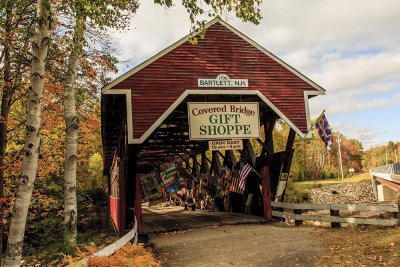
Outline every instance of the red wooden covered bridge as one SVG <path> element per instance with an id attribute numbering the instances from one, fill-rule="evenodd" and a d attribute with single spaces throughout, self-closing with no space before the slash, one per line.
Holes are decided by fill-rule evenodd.
<path id="1" fill-rule="evenodd" d="M 126 73 L 102 88 L 102 133 L 104 153 L 104 172 L 109 177 L 110 209 L 111 217 L 120 235 L 130 228 L 136 216 L 139 233 L 142 220 L 140 175 L 149 172 L 161 164 L 173 160 L 186 162 L 185 166 L 193 172 L 205 171 L 214 172 L 218 169 L 221 162 L 228 167 L 232 167 L 236 159 L 231 150 L 221 151 L 213 151 L 211 160 L 206 155 L 209 140 L 218 140 L 221 135 L 226 135 L 225 139 L 243 139 L 242 157 L 262 175 L 263 214 L 266 219 L 271 219 L 271 201 L 277 193 L 278 182 L 282 175 L 289 172 L 295 135 L 306 137 L 310 125 L 308 99 L 317 95 L 323 95 L 325 90 L 274 55 L 217 17 L 206 25 L 206 36 L 195 45 L 190 44 L 187 36 Z M 290 127 L 285 151 L 274 152 L 272 131 L 278 118 L 283 119 Z M 258 139 L 262 146 L 261 154 L 257 158 L 257 166 L 250 139 Z M 195 122 L 201 115 L 206 115 L 208 125 L 197 125 L 203 122 Z M 257 124 L 244 120 L 256 115 Z M 261 128 L 265 129 L 262 137 L 257 131 Z"/>

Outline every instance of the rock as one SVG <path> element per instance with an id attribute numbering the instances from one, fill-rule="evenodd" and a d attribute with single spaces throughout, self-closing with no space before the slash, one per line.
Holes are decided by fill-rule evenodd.
<path id="1" fill-rule="evenodd" d="M 313 224 L 316 226 L 321 226 L 321 222 L 317 221 L 316 220 Z"/>
<path id="2" fill-rule="evenodd" d="M 310 196 L 313 203 L 325 203 L 348 204 L 371 203 L 376 203 L 372 185 L 368 182 L 364 182 L 360 183 L 344 183 L 331 185 L 327 186 L 323 186 L 319 188 L 313 188 L 309 190 Z"/>

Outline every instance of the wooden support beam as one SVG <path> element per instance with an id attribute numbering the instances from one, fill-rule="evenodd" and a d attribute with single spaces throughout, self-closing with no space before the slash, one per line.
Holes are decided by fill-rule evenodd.
<path id="1" fill-rule="evenodd" d="M 283 160 L 283 164 L 282 171 L 288 173 L 290 170 L 293 154 L 293 147 L 295 139 L 296 133 L 293 129 L 290 129 L 287 140 L 284 157 Z"/>
<path id="2" fill-rule="evenodd" d="M 221 153 L 222 152 L 218 150 L 216 151 L 223 159 L 225 156 L 225 155 Z"/>
<path id="3" fill-rule="evenodd" d="M 135 170 L 135 185 L 134 189 L 135 195 L 134 193 L 135 198 L 134 205 L 134 214 L 136 218 L 137 224 L 137 231 L 140 233 L 142 230 L 142 217 L 141 196 L 141 183 L 140 179 Z M 134 159 L 134 166 L 131 167 L 134 167 L 137 171 L 137 154 L 139 150 L 138 146 L 136 145 L 130 145 L 131 147 L 131 156 L 134 158 L 136 157 L 136 160 Z"/>
<path id="4" fill-rule="evenodd" d="M 186 151 L 187 155 L 192 159 L 192 167 L 191 165 L 192 170 L 192 174 L 195 176 L 197 176 L 200 172 L 200 165 L 197 160 L 197 153 L 192 151 L 192 154 L 190 151 Z"/>
<path id="5" fill-rule="evenodd" d="M 244 140 L 244 147 L 242 151 L 242 155 L 247 163 L 250 163 L 254 168 L 255 166 L 256 157 L 254 151 L 254 150 L 252 146 L 251 142 L 249 139 L 245 139 L 247 140 Z"/>
<path id="6" fill-rule="evenodd" d="M 200 166 L 197 160 L 197 156 L 195 153 L 192 157 L 192 163 L 193 161 L 192 169 L 192 173 L 195 177 L 196 176 L 199 174 L 200 170 Z"/>
<path id="7" fill-rule="evenodd" d="M 264 140 L 265 140 L 263 148 L 263 152 L 266 153 L 266 154 L 269 166 L 273 158 L 274 150 L 273 131 L 274 128 L 277 120 L 277 118 L 271 118 L 264 123 L 264 135 L 265 133 Z"/>
<path id="8" fill-rule="evenodd" d="M 186 169 L 189 171 L 191 171 L 191 166 L 190 168 L 189 160 L 184 158 L 183 155 L 181 155 L 178 153 L 175 154 L 180 158 L 181 158 L 182 162 L 186 163 L 185 164 Z"/>
<path id="9" fill-rule="evenodd" d="M 331 208 L 330 212 L 330 216 L 340 217 L 339 216 L 339 210 L 332 210 Z M 340 222 L 331 222 L 331 228 L 340 228 L 341 226 Z"/>
<path id="10" fill-rule="evenodd" d="M 212 154 L 212 163 L 210 169 L 210 173 L 211 175 L 213 171 L 213 175 L 221 173 L 221 163 L 217 151 L 213 151 Z"/>
<path id="11" fill-rule="evenodd" d="M 230 170 L 231 169 L 236 165 L 237 161 L 232 150 L 228 150 L 226 151 L 225 152 L 224 160 L 223 162 L 223 166 L 227 166 Z"/>
<path id="12" fill-rule="evenodd" d="M 264 123 L 265 140 L 262 152 L 260 156 L 260 170 L 262 178 L 262 186 L 263 206 L 264 210 L 263 217 L 268 221 L 272 220 L 272 206 L 271 202 L 272 198 L 271 183 L 270 169 L 274 151 L 273 142 L 273 129 L 275 125 L 276 121 L 276 117 L 272 117 Z"/>
<path id="13" fill-rule="evenodd" d="M 204 174 L 209 173 L 209 167 L 208 162 L 210 161 L 206 156 L 205 152 L 202 152 L 201 155 L 201 161 L 200 172 Z"/>
<path id="14" fill-rule="evenodd" d="M 296 134 L 296 132 L 292 129 L 290 129 L 287 140 L 286 146 L 283 157 L 282 162 L 281 170 L 279 176 L 277 186 L 276 195 L 274 200 L 276 201 L 283 202 L 287 185 L 289 174 L 291 164 L 293 155 L 293 146 Z"/>
<path id="15" fill-rule="evenodd" d="M 126 166 L 127 171 L 126 174 L 126 196 L 125 200 L 126 204 L 126 227 L 133 226 L 135 221 L 135 210 L 136 192 L 137 166 L 137 148 L 133 145 L 129 145 L 127 151 L 125 158 L 127 163 Z"/>
<path id="16" fill-rule="evenodd" d="M 272 197 L 270 181 L 270 170 L 268 165 L 265 165 L 261 167 L 262 185 L 263 206 L 264 211 L 263 213 L 263 217 L 268 221 L 272 220 L 272 208 L 271 201 Z"/>

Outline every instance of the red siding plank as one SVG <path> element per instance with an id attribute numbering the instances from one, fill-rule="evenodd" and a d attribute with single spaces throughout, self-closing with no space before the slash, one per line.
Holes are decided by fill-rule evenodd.
<path id="1" fill-rule="evenodd" d="M 304 91 L 317 91 L 316 89 L 280 64 L 221 24 L 216 23 L 207 29 L 206 38 L 199 41 L 198 45 L 194 46 L 186 42 L 132 75 L 113 87 L 114 88 L 132 90 L 133 138 L 140 138 L 151 126 L 175 101 L 187 89 L 197 89 L 197 78 L 213 78 L 222 73 L 226 74 L 231 78 L 247 78 L 249 82 L 249 88 L 229 88 L 229 90 L 258 90 L 267 98 L 291 121 L 304 133 L 308 131 L 304 99 Z M 211 91 L 214 88 L 206 88 Z"/>

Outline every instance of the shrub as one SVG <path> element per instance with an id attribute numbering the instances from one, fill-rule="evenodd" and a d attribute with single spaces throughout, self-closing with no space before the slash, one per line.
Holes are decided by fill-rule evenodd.
<path id="1" fill-rule="evenodd" d="M 284 197 L 285 202 L 294 203 L 298 203 L 309 202 L 310 200 L 310 196 L 306 189 L 303 188 L 299 186 L 295 186 L 293 182 L 289 181 L 285 192 L 285 199 Z"/>

